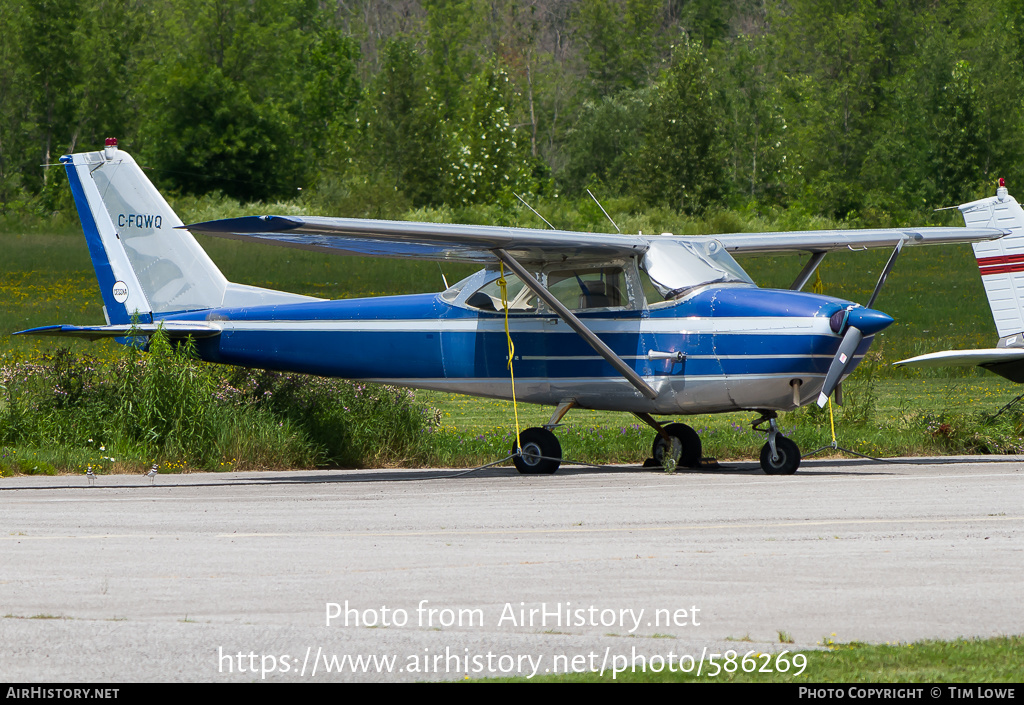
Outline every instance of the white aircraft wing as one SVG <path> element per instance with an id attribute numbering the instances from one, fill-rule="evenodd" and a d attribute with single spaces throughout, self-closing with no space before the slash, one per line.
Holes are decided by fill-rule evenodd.
<path id="1" fill-rule="evenodd" d="M 805 231 L 727 234 L 714 236 L 733 254 L 773 254 L 797 251 L 812 252 L 825 252 L 849 249 L 876 248 L 890 248 L 902 240 L 905 245 L 918 244 L 955 244 L 997 239 L 1011 232 L 1007 230 L 992 228 L 929 227 L 923 228 L 867 229 Z"/>
<path id="2" fill-rule="evenodd" d="M 494 250 L 503 249 L 523 263 L 546 262 L 560 259 L 587 260 L 642 255 L 649 247 L 646 239 L 641 236 L 456 224 L 324 217 L 250 216 L 188 225 L 183 227 L 193 232 L 234 239 L 241 239 L 338 254 L 475 262 L 494 262 Z"/>
<path id="3" fill-rule="evenodd" d="M 489 262 L 495 259 L 494 250 L 502 249 L 523 263 L 539 263 L 570 259 L 574 261 L 628 257 L 645 253 L 653 240 L 667 238 L 698 242 L 702 237 L 628 235 L 457 224 L 319 217 L 275 216 L 248 216 L 182 226 L 193 232 L 227 238 L 266 242 L 283 246 L 341 254 L 477 262 Z M 712 235 L 734 254 L 769 254 L 791 252 L 826 252 L 845 249 L 890 248 L 901 241 L 905 244 L 942 244 L 972 242 L 999 238 L 1010 231 L 989 228 L 935 227 L 925 228 L 847 230 L 728 234 Z"/>

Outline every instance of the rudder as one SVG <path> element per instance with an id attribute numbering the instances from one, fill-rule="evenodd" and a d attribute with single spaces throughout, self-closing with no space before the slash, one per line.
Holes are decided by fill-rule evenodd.
<path id="1" fill-rule="evenodd" d="M 1000 340 L 999 346 L 1020 346 L 1024 341 L 1024 262 L 1024 211 L 1015 199 L 1009 195 L 1002 179 L 995 196 L 958 206 L 968 227 L 988 227 L 1009 230 L 1010 234 L 999 239 L 974 243 L 973 247 L 988 300 Z"/>

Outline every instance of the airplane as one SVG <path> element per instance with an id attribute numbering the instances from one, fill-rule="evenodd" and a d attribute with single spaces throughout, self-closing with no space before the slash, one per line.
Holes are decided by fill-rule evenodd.
<path id="1" fill-rule="evenodd" d="M 1024 211 L 1015 199 L 1008 194 L 1004 179 L 1000 178 L 995 196 L 974 201 L 958 206 L 967 227 L 995 227 L 1009 231 L 1008 235 L 995 241 L 973 243 L 973 248 L 999 338 L 996 348 L 941 351 L 918 356 L 896 362 L 895 366 L 930 367 L 955 366 L 979 366 L 1016 383 L 1024 383 Z"/>
<path id="2" fill-rule="evenodd" d="M 743 411 L 758 413 L 752 427 L 768 436 L 759 456 L 765 474 L 794 474 L 801 460 L 798 445 L 778 431 L 777 414 L 815 401 L 822 406 L 859 363 L 876 335 L 894 320 L 871 307 L 903 246 L 984 241 L 1007 234 L 1001 227 L 834 230 L 701 236 L 610 234 L 466 225 L 319 217 L 252 216 L 184 225 L 132 157 L 110 137 L 103 150 L 62 156 L 103 299 L 106 325 L 54 325 L 19 332 L 25 334 L 109 338 L 136 345 L 160 329 L 172 340 L 192 337 L 199 357 L 210 362 L 313 374 L 554 406 L 548 423 L 518 432 L 512 448 L 514 466 L 523 474 L 551 474 L 562 464 L 562 450 L 554 431 L 572 408 L 630 412 L 653 429 L 652 460 L 667 469 L 701 466 L 701 439 L 684 422 L 663 424 L 653 417 Z M 192 232 L 330 253 L 480 263 L 484 268 L 440 293 L 330 300 L 229 282 L 194 238 Z M 828 252 L 855 248 L 894 248 L 867 305 L 801 291 Z M 731 254 L 810 253 L 810 258 L 788 290 L 759 289 Z"/>

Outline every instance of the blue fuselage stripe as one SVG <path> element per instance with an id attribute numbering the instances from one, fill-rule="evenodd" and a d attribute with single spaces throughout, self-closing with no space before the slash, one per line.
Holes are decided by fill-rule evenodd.
<path id="1" fill-rule="evenodd" d="M 223 328 L 222 335 L 200 342 L 202 356 L 219 362 L 356 379 L 463 379 L 507 377 L 507 344 L 502 318 L 449 305 L 433 294 L 208 311 L 166 316 L 164 320 L 208 320 Z M 589 316 L 586 322 L 612 350 L 641 375 L 703 377 L 777 375 L 825 375 L 842 339 L 829 330 L 827 316 L 844 301 L 791 292 L 772 292 L 772 304 L 790 301 L 789 308 L 775 308 L 774 324 L 764 315 L 765 327 L 751 331 L 749 309 L 734 304 L 727 307 L 734 315 L 687 316 L 622 318 L 608 313 Z M 515 315 L 511 320 L 516 376 L 551 379 L 598 378 L 620 379 L 620 374 L 579 336 L 550 315 Z M 647 358 L 650 351 L 685 353 L 684 361 Z M 675 306 L 677 314 L 705 307 L 703 300 Z M 858 363 L 873 339 L 864 339 L 854 358 Z"/>

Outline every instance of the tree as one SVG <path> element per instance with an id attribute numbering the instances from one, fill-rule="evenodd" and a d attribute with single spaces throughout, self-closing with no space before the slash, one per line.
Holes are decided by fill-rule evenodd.
<path id="1" fill-rule="evenodd" d="M 77 46 L 66 30 L 78 10 L 76 0 L 27 0 L 25 4 L 26 17 L 24 25 L 23 60 L 28 70 L 31 90 L 29 128 L 38 151 L 36 158 L 49 165 L 66 150 L 74 147 L 77 139 L 74 128 L 75 107 L 73 98 L 78 79 Z M 47 182 L 49 170 L 43 169 L 43 184 Z"/>
<path id="2" fill-rule="evenodd" d="M 392 188 L 404 192 L 416 207 L 441 203 L 446 161 L 449 150 L 446 135 L 442 129 L 441 110 L 431 85 L 426 82 L 423 61 L 413 41 L 406 37 L 396 37 L 387 42 L 381 52 L 381 69 L 369 87 L 360 112 L 357 131 L 349 142 L 353 160 L 361 172 L 385 175 Z"/>
<path id="3" fill-rule="evenodd" d="M 685 41 L 674 48 L 671 65 L 663 74 L 655 86 L 645 126 L 643 141 L 633 168 L 634 186 L 649 203 L 665 205 L 684 212 L 700 212 L 721 197 L 723 154 L 719 128 L 721 117 L 712 88 L 711 71 L 703 52 L 697 45 Z"/>
<path id="4" fill-rule="evenodd" d="M 176 96 L 164 104 L 148 125 L 147 155 L 158 167 L 163 180 L 174 188 L 195 194 L 219 190 L 239 200 L 248 201 L 296 195 L 300 166 L 286 149 L 289 117 L 271 105 L 257 106 L 244 86 L 230 80 L 217 68 L 198 71 L 185 68 L 168 75 L 166 85 L 168 96 Z"/>
<path id="5" fill-rule="evenodd" d="M 609 96 L 623 90 L 636 89 L 646 84 L 662 48 L 657 39 L 662 2 L 655 0 L 590 0 L 580 4 L 576 20 L 577 31 L 582 43 L 581 53 L 590 87 L 590 94 L 595 97 Z"/>
<path id="6" fill-rule="evenodd" d="M 450 186 L 447 200 L 451 204 L 490 203 L 502 200 L 511 201 L 513 191 L 528 191 L 533 189 L 532 176 L 533 160 L 530 155 L 528 135 L 518 131 L 511 121 L 516 97 L 506 72 L 491 65 L 474 78 L 458 123 L 458 129 L 450 138 L 451 150 L 447 176 Z"/>
<path id="7" fill-rule="evenodd" d="M 236 198 L 248 200 L 293 196 L 309 177 L 309 162 L 298 117 L 306 85 L 300 78 L 301 56 L 310 38 L 298 30 L 298 19 L 306 15 L 304 0 L 189 0 L 164 6 L 165 14 L 157 19 L 163 36 L 178 50 L 170 57 L 152 56 L 145 67 L 146 116 L 141 132 L 141 154 L 171 186 L 194 194 L 219 189 Z"/>
<path id="8" fill-rule="evenodd" d="M 566 149 L 569 161 L 563 173 L 563 183 L 570 192 L 579 193 L 594 181 L 602 183 L 614 192 L 625 191 L 629 185 L 630 168 L 643 139 L 643 134 L 653 90 L 645 88 L 625 91 L 597 100 L 586 100 L 581 107 L 575 125 L 568 131 Z"/>
<path id="9" fill-rule="evenodd" d="M 784 198 L 789 164 L 785 141 L 787 127 L 783 108 L 782 93 L 778 85 L 780 78 L 775 59 L 775 46 L 770 36 L 738 36 L 726 49 L 717 51 L 722 70 L 718 75 L 724 110 L 723 131 L 728 148 L 728 160 L 731 172 L 730 181 L 736 191 L 756 201 L 781 202 Z"/>
<path id="10" fill-rule="evenodd" d="M 466 81 L 477 72 L 479 64 L 474 38 L 486 35 L 486 16 L 483 5 L 479 0 L 423 0 L 427 14 L 427 46 L 439 108 L 443 117 L 450 119 L 457 113 Z"/>
<path id="11" fill-rule="evenodd" d="M 344 140 L 354 120 L 354 113 L 361 97 L 361 89 L 357 75 L 358 46 L 354 39 L 335 28 L 328 19 L 323 25 L 318 25 L 318 29 L 311 32 L 311 42 L 304 55 L 301 76 L 300 104 L 297 108 L 302 150 L 319 161 L 337 141 Z"/>
<path id="12" fill-rule="evenodd" d="M 961 60 L 956 63 L 942 92 L 935 114 L 936 119 L 933 167 L 936 179 L 937 195 L 942 202 L 959 203 L 971 200 L 982 171 L 980 161 L 983 156 L 978 149 L 982 142 L 980 108 L 972 78 L 972 70 L 969 62 Z"/>

